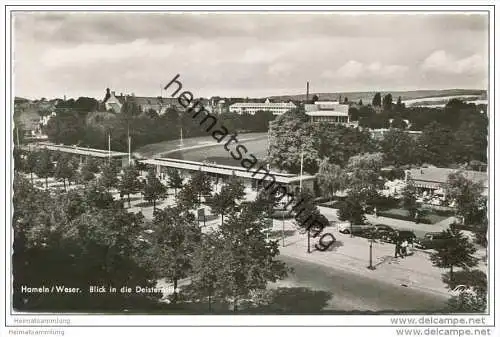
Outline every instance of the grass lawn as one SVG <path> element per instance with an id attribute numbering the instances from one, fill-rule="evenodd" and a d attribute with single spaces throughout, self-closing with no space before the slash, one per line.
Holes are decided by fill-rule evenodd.
<path id="1" fill-rule="evenodd" d="M 381 216 L 398 219 L 402 220 L 413 221 L 414 219 L 409 217 L 407 210 L 399 208 L 394 208 L 379 212 L 379 216 Z M 446 216 L 439 215 L 429 210 L 425 210 L 425 217 L 421 218 L 420 223 L 430 224 L 434 224 L 449 218 Z"/>

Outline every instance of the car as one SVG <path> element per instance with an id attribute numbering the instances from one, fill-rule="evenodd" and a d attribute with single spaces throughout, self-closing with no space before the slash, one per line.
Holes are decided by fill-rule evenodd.
<path id="1" fill-rule="evenodd" d="M 440 232 L 430 232 L 425 234 L 423 238 L 416 241 L 416 245 L 418 248 L 425 249 L 433 249 L 438 248 L 445 244 L 448 239 L 444 233 Z"/>
<path id="2" fill-rule="evenodd" d="M 391 235 L 389 241 L 389 242 L 394 243 L 395 243 L 399 240 L 400 241 L 404 241 L 404 240 L 408 241 L 409 245 L 415 243 L 417 238 L 416 237 L 415 233 L 413 231 L 405 230 L 395 230 Z"/>
<path id="3" fill-rule="evenodd" d="M 394 234 L 395 230 L 391 227 L 387 225 L 383 224 L 376 224 L 375 226 L 374 224 L 375 235 L 376 237 L 385 242 L 390 242 L 391 238 Z"/>
<path id="4" fill-rule="evenodd" d="M 338 230 L 340 233 L 347 234 L 351 234 L 351 230 L 353 235 L 357 235 L 361 234 L 365 232 L 373 227 L 372 225 L 368 223 L 362 224 L 354 224 L 351 226 L 350 222 L 342 222 L 337 224 Z"/>

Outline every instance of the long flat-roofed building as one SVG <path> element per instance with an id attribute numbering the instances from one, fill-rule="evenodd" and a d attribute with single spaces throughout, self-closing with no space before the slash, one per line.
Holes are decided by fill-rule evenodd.
<path id="1" fill-rule="evenodd" d="M 349 115 L 349 105 L 345 104 L 339 104 L 339 102 L 333 101 L 318 101 L 313 104 L 304 104 L 305 112 L 310 118 L 312 122 L 326 123 L 337 124 L 350 124 Z"/>
<path id="2" fill-rule="evenodd" d="M 140 162 L 151 167 L 155 168 L 159 176 L 167 172 L 167 168 L 173 168 L 190 173 L 200 171 L 208 173 L 213 176 L 221 178 L 235 176 L 243 179 L 246 185 L 250 185 L 255 188 L 264 185 L 271 185 L 275 183 L 279 184 L 286 188 L 289 192 L 294 192 L 301 184 L 304 189 L 313 191 L 314 187 L 315 176 L 303 175 L 302 176 L 288 173 L 274 172 L 256 168 L 251 170 L 248 170 L 242 167 L 199 162 L 167 158 L 142 159 Z"/>
<path id="3" fill-rule="evenodd" d="M 34 149 L 45 149 L 49 151 L 56 152 L 68 153 L 78 157 L 82 160 L 89 157 L 92 157 L 103 160 L 110 160 L 118 163 L 122 167 L 129 165 L 129 155 L 128 153 L 113 151 L 74 146 L 66 145 L 60 145 L 51 143 L 41 142 L 42 143 L 37 143 L 28 147 L 25 146 L 23 149 L 28 151 Z"/>
<path id="4" fill-rule="evenodd" d="M 253 102 L 243 103 L 235 103 L 230 106 L 229 109 L 230 112 L 240 114 L 246 113 L 252 115 L 259 111 L 269 111 L 273 113 L 273 115 L 280 115 L 285 113 L 297 107 L 293 102 L 284 103 L 286 102 L 272 103 L 268 99 L 263 103 L 258 103 Z"/>

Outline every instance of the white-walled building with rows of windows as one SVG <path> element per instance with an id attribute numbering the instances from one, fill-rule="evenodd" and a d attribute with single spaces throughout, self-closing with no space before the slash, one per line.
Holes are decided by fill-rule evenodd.
<path id="1" fill-rule="evenodd" d="M 280 115 L 285 113 L 297 107 L 293 102 L 284 103 L 286 102 L 274 103 L 270 102 L 268 98 L 264 103 L 258 103 L 253 102 L 247 103 L 237 103 L 233 104 L 229 107 L 229 111 L 233 113 L 241 114 L 245 113 L 253 115 L 258 111 L 269 111 L 273 113 L 273 115 Z"/>

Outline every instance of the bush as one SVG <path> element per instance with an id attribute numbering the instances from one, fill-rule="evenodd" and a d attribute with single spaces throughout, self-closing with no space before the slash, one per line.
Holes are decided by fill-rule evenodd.
<path id="1" fill-rule="evenodd" d="M 369 201 L 368 204 L 373 207 L 376 207 L 378 211 L 383 210 L 387 210 L 393 208 L 395 208 L 399 206 L 399 200 L 392 197 L 387 197 L 380 195 L 377 196 L 377 197 Z"/>

